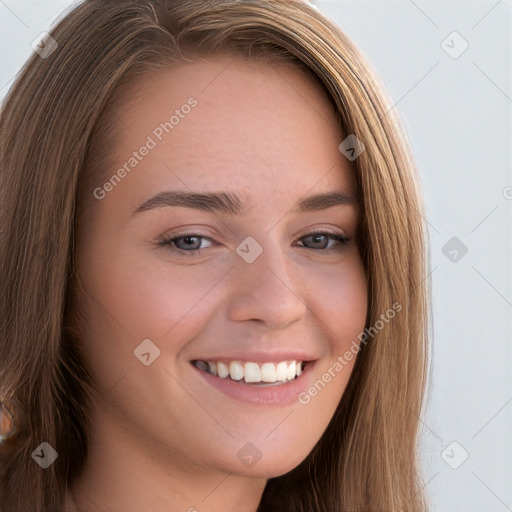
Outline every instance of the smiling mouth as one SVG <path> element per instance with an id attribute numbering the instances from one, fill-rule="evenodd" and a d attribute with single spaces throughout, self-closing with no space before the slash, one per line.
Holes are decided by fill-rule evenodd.
<path id="1" fill-rule="evenodd" d="M 285 384 L 297 379 L 302 373 L 306 366 L 308 361 L 291 360 L 287 361 L 258 363 L 254 362 L 234 361 L 227 361 L 225 362 L 219 361 L 194 360 L 190 362 L 200 370 L 219 378 L 260 387 L 271 386 L 277 386 Z"/>

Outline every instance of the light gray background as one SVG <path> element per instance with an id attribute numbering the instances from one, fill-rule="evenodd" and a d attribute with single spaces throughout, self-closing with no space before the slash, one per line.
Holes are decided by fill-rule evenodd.
<path id="1" fill-rule="evenodd" d="M 433 306 L 432 336 L 433 348 L 432 360 L 433 368 L 425 414 L 422 419 L 421 454 L 425 484 L 434 512 L 512 512 L 512 239 L 511 235 L 512 217 L 512 129 L 511 46 L 512 0 L 487 1 L 317 0 L 315 5 L 334 19 L 360 47 L 386 86 L 405 125 L 421 175 L 427 210 L 426 218 L 430 239 Z M 30 43 L 74 2 L 63 0 L 0 0 L 0 45 L 1 49 L 0 100 L 5 96 L 16 74 L 32 51 Z M 467 247 L 467 253 L 448 254 L 453 248 L 442 249 L 454 236 Z M 445 50 L 456 52 L 464 42 L 451 34 L 456 30 L 470 46 L 459 56 L 453 59 Z"/>

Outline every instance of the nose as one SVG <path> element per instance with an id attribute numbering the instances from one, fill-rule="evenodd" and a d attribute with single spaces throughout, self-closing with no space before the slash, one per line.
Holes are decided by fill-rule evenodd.
<path id="1" fill-rule="evenodd" d="M 253 263 L 248 263 L 241 258 L 237 262 L 233 277 L 233 289 L 228 308 L 228 315 L 231 320 L 239 322 L 249 320 L 258 321 L 273 329 L 283 328 L 304 317 L 307 309 L 305 302 L 300 295 L 300 291 L 291 275 L 290 267 L 291 263 L 278 249 L 270 248 L 270 243 L 263 247 L 263 251 Z"/>

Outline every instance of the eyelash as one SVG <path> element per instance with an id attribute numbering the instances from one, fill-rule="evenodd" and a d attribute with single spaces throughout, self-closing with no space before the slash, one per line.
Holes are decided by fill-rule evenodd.
<path id="1" fill-rule="evenodd" d="M 170 250 L 174 252 L 177 251 L 186 254 L 186 257 L 193 257 L 205 249 L 192 249 L 188 251 L 171 246 L 175 241 L 184 238 L 202 238 L 214 242 L 210 237 L 204 236 L 198 233 L 185 233 L 178 236 L 172 234 L 162 237 L 156 244 L 160 246 L 169 246 Z M 321 251 L 328 254 L 339 252 L 350 242 L 350 238 L 327 231 L 318 231 L 309 232 L 299 237 L 298 240 L 313 236 L 324 236 L 339 243 L 338 247 L 333 247 L 326 249 L 310 249 L 316 251 Z"/>

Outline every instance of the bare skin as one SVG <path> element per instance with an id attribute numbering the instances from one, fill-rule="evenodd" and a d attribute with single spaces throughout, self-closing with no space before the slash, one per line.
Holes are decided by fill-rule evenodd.
<path id="1" fill-rule="evenodd" d="M 364 328 L 367 308 L 367 281 L 355 237 L 361 218 L 356 202 L 341 204 L 317 211 L 294 212 L 295 204 L 306 196 L 332 191 L 356 197 L 351 167 L 337 147 L 343 138 L 331 104 L 317 86 L 297 68 L 225 58 L 189 64 L 148 77 L 147 92 L 119 114 L 120 143 L 112 149 L 115 163 L 109 171 L 109 178 L 152 136 L 157 145 L 98 201 L 96 216 L 86 216 L 79 233 L 77 271 L 88 294 L 82 306 L 90 320 L 84 335 L 92 367 L 103 393 L 92 410 L 93 432 L 87 465 L 81 477 L 73 483 L 68 494 L 69 510 L 121 512 L 255 512 L 268 479 L 288 472 L 303 461 L 324 432 L 340 400 L 356 359 L 352 359 L 309 403 L 257 404 L 227 396 L 206 380 L 190 361 L 203 357 L 244 351 L 271 354 L 302 349 L 316 361 L 304 385 L 308 388 L 344 354 Z M 157 194 L 170 190 L 237 193 L 247 210 L 246 215 L 204 211 L 180 206 L 161 206 L 134 213 L 139 206 Z M 179 123 L 159 141 L 153 131 L 192 97 L 198 102 L 192 109 L 182 109 Z M 146 366 L 133 352 L 147 338 L 160 350 L 160 355 Z M 260 255 L 249 264 L 235 249 L 249 236 L 263 249 Z M 252 466 L 242 463 L 239 451 L 248 443 L 256 447 L 262 457 Z M 307 236 L 319 230 L 350 238 L 345 245 L 332 238 Z M 178 239 L 168 245 L 157 245 L 164 235 L 182 236 L 197 234 L 204 238 Z M 145 351 L 147 361 L 155 356 L 150 344 Z"/>

